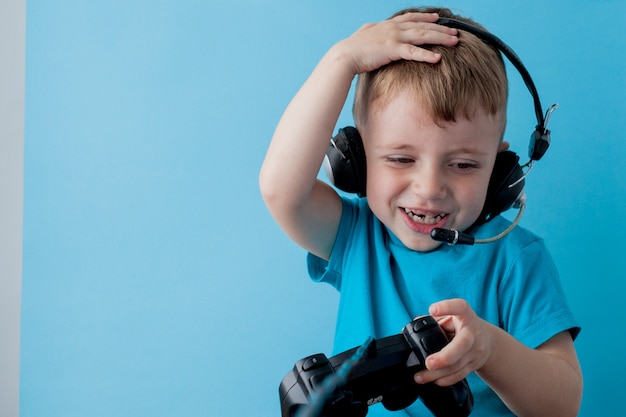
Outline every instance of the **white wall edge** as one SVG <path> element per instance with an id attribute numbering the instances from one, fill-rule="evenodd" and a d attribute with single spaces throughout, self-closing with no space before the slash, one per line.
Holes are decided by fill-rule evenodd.
<path id="1" fill-rule="evenodd" d="M 25 83 L 25 36 L 26 0 L 1 0 L 0 5 L 0 206 L 0 417 L 19 417 L 20 338 L 22 251 L 23 194 L 23 178 Z"/>

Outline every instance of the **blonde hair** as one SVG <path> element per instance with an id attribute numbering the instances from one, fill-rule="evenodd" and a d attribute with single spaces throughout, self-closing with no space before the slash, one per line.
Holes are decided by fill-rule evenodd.
<path id="1" fill-rule="evenodd" d="M 472 118 L 478 106 L 492 116 L 501 112 L 505 120 L 508 91 L 508 84 L 504 63 L 498 50 L 468 32 L 459 31 L 459 40 L 456 46 L 452 47 L 433 45 L 422 46 L 442 55 L 441 60 L 435 64 L 405 60 L 395 61 L 376 70 L 359 75 L 354 99 L 353 114 L 357 127 L 367 122 L 367 116 L 374 106 L 383 107 L 402 91 L 410 91 L 418 102 L 428 108 L 435 123 L 446 122 L 454 122 L 457 117 Z M 448 9 L 429 8 L 425 9 L 407 9 L 397 13 L 394 16 L 408 12 L 437 12 L 442 17 L 454 18 L 481 27 L 473 21 L 453 14 Z"/>

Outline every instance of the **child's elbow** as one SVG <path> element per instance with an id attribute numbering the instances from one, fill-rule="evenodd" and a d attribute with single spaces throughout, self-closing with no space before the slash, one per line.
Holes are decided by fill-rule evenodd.
<path id="1" fill-rule="evenodd" d="M 278 186 L 275 181 L 272 180 L 266 170 L 262 169 L 259 175 L 259 187 L 263 200 L 270 210 L 273 205 L 277 204 L 277 201 L 280 197 L 280 191 Z"/>
<path id="2" fill-rule="evenodd" d="M 259 187 L 261 195 L 267 208 L 274 218 L 278 220 L 293 210 L 291 199 L 294 197 L 290 193 L 286 191 L 287 187 L 278 179 L 277 179 L 267 170 L 262 169 L 259 176 Z"/>
<path id="3" fill-rule="evenodd" d="M 571 405 L 570 416 L 575 417 L 579 415 L 582 401 L 584 383 L 581 369 L 578 369 L 577 378 L 575 379 L 572 398 Z"/>
<path id="4" fill-rule="evenodd" d="M 582 400 L 583 390 L 583 379 L 581 369 L 572 369 L 573 374 L 568 385 L 568 388 L 562 393 L 561 409 L 560 415 L 566 417 L 575 417 L 579 415 Z"/>

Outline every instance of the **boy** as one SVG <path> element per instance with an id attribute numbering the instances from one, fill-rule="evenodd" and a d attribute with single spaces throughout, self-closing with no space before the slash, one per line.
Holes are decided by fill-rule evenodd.
<path id="1" fill-rule="evenodd" d="M 287 234 L 308 251 L 308 268 L 312 279 L 329 283 L 341 292 L 334 349 L 337 353 L 358 345 L 368 336 L 381 337 L 396 334 L 410 319 L 429 312 L 453 338 L 445 348 L 427 358 L 427 369 L 416 374 L 415 382 L 448 386 L 467 377 L 475 398 L 473 416 L 576 416 L 581 401 L 582 375 L 572 340 L 579 330 L 566 304 L 552 261 L 540 239 L 520 227 L 498 242 L 480 246 L 446 246 L 432 240 L 429 232 L 436 227 L 472 231 L 475 235 L 493 236 L 508 226 L 506 220 L 499 216 L 484 225 L 473 227 L 482 210 L 496 154 L 509 146 L 502 140 L 506 122 L 507 81 L 502 60 L 495 50 L 469 33 L 435 24 L 439 16 L 465 20 L 445 9 L 411 9 L 377 24 L 368 24 L 329 50 L 285 111 L 277 127 L 261 171 L 260 184 L 268 209 Z M 366 198 L 346 199 L 316 177 L 354 76 L 359 74 L 353 111 L 356 127 L 363 141 L 367 167 Z M 432 415 L 419 401 L 402 412 L 411 416 Z M 370 415 L 388 415 L 379 405 L 370 409 Z"/>

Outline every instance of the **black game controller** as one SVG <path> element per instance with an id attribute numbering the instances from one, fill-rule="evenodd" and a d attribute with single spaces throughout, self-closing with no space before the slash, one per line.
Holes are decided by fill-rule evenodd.
<path id="1" fill-rule="evenodd" d="M 441 387 L 433 383 L 417 384 L 414 380 L 414 374 L 425 368 L 425 360 L 427 356 L 440 350 L 448 343 L 447 336 L 432 316 L 424 316 L 415 319 L 404 327 L 401 334 L 372 340 L 362 360 L 356 362 L 348 374 L 344 384 L 337 386 L 324 402 L 319 417 L 364 417 L 368 411 L 368 406 L 381 402 L 386 409 L 393 411 L 404 409 L 420 398 L 426 407 L 437 417 L 468 417 L 473 407 L 473 397 L 468 384 L 465 379 L 451 386 Z M 279 389 L 282 417 L 294 417 L 302 408 L 309 407 L 315 399 L 314 395 L 321 391 L 326 377 L 336 374 L 342 364 L 350 360 L 360 348 L 356 347 L 328 359 L 324 354 L 316 354 L 300 360 L 281 382 Z"/>

